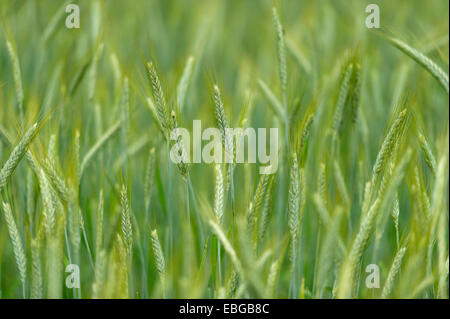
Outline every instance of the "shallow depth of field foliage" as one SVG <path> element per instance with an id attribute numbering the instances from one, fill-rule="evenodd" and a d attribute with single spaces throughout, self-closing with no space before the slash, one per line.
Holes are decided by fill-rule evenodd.
<path id="1" fill-rule="evenodd" d="M 74 1 L 80 8 L 80 29 L 67 29 L 64 1 L 0 1 L 0 298 L 448 298 L 449 249 L 448 220 L 449 116 L 448 75 L 449 53 L 448 1 L 137 1 Z M 228 127 L 279 128 L 279 168 L 274 175 L 259 175 L 260 164 L 173 164 L 167 153 L 177 141 L 167 140 L 168 132 L 177 126 L 192 130 L 192 120 L 202 120 L 202 127 Z M 381 29 L 367 29 L 365 7 L 371 2 L 380 6 Z M 66 265 L 79 265 L 81 288 L 72 288 L 76 273 Z M 379 283 L 373 277 L 373 264 L 379 267 Z"/>

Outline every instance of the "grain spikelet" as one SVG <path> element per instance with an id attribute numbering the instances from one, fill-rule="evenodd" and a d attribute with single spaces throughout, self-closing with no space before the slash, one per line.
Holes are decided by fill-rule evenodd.
<path id="1" fill-rule="evenodd" d="M 437 79 L 446 91 L 447 94 L 449 94 L 449 81 L 448 74 L 430 59 L 423 54 L 417 50 L 411 47 L 404 42 L 398 39 L 390 37 L 386 37 L 388 41 L 392 43 L 396 47 L 404 53 L 410 57 L 420 65 L 426 69 L 435 79 Z"/>
<path id="2" fill-rule="evenodd" d="M 291 262 L 294 264 L 296 260 L 297 242 L 299 223 L 299 199 L 300 194 L 299 185 L 299 172 L 297 156 L 294 152 L 291 156 L 290 175 L 289 181 L 288 204 L 288 222 L 291 239 Z"/>
<path id="3" fill-rule="evenodd" d="M 399 243 L 399 219 L 400 209 L 398 195 L 397 191 L 394 198 L 394 202 L 393 207 L 391 211 L 391 215 L 393 219 L 394 224 L 396 231 L 396 233 L 397 247 Z"/>
<path id="4" fill-rule="evenodd" d="M 263 207 L 262 205 L 260 216 L 261 214 L 261 219 L 260 217 L 261 222 L 259 230 L 259 237 L 261 241 L 263 240 L 266 234 L 268 227 L 270 219 L 270 212 L 272 208 L 273 190 L 274 186 L 275 174 L 272 174 L 269 180 L 266 193 L 265 192 Z"/>
<path id="5" fill-rule="evenodd" d="M 433 174 L 434 176 L 436 173 L 436 161 L 430 146 L 428 142 L 423 135 L 419 133 L 419 140 L 421 149 L 424 154 L 425 160 L 425 161 Z"/>
<path id="6" fill-rule="evenodd" d="M 343 119 L 343 113 L 345 104 L 350 88 L 350 80 L 352 75 L 353 69 L 353 64 L 350 63 L 345 70 L 340 86 L 339 93 L 335 108 L 333 123 L 333 136 L 335 139 L 339 132 Z"/>
<path id="7" fill-rule="evenodd" d="M 56 218 L 56 207 L 49 182 L 42 168 L 39 175 L 39 180 L 44 206 L 44 225 L 46 232 L 48 235 L 52 234 L 55 228 Z"/>
<path id="8" fill-rule="evenodd" d="M 310 113 L 312 114 L 308 114 L 307 118 L 305 120 L 302 131 L 300 137 L 298 151 L 299 149 L 300 163 L 301 163 L 304 157 L 306 144 L 310 132 L 310 128 L 313 122 L 314 116 L 314 114 Z"/>
<path id="9" fill-rule="evenodd" d="M 256 225 L 256 220 L 262 206 L 263 205 L 268 183 L 270 179 L 270 175 L 266 174 L 261 174 L 259 179 L 257 188 L 252 201 L 249 206 L 247 214 L 247 225 L 250 237 L 252 237 L 256 242 L 256 238 L 253 238 L 254 233 Z"/>
<path id="10" fill-rule="evenodd" d="M 162 250 L 158 235 L 156 229 L 151 232 L 151 242 L 155 260 L 155 265 L 159 275 L 163 289 L 163 294 L 165 290 L 165 280 L 166 272 L 165 259 Z"/>
<path id="11" fill-rule="evenodd" d="M 358 110 L 361 96 L 362 76 L 362 64 L 361 59 L 360 50 L 358 47 L 353 53 L 351 57 L 352 64 L 353 70 L 350 81 L 350 88 L 348 94 L 348 101 L 350 109 L 350 114 L 352 122 L 355 123 L 357 119 L 358 114 Z"/>
<path id="12" fill-rule="evenodd" d="M 223 175 L 222 171 L 221 164 L 217 163 L 214 165 L 215 171 L 215 183 L 214 210 L 215 216 L 216 216 L 219 223 L 221 223 L 223 214 L 224 204 L 224 184 Z"/>
<path id="13" fill-rule="evenodd" d="M 118 233 L 117 235 L 115 245 L 115 254 L 117 266 L 117 271 L 116 275 L 118 283 L 116 292 L 118 298 L 124 299 L 129 297 L 129 276 L 130 272 L 129 255 L 126 247 L 122 239 Z"/>
<path id="14" fill-rule="evenodd" d="M 239 283 L 239 274 L 233 269 L 231 273 L 229 281 L 228 280 L 227 290 L 226 294 L 227 298 L 231 298 L 235 297 L 237 288 Z"/>
<path id="15" fill-rule="evenodd" d="M 32 260 L 31 277 L 31 299 L 39 299 L 43 298 L 43 293 L 42 270 L 42 265 L 40 255 L 40 249 L 39 244 L 37 239 L 32 239 L 31 244 L 31 256 Z"/>
<path id="16" fill-rule="evenodd" d="M 187 148 L 181 136 L 182 135 L 176 136 L 175 131 L 172 131 L 170 136 L 171 140 L 175 140 L 174 143 L 174 147 L 180 159 L 177 164 L 177 167 L 182 176 L 185 181 L 187 181 L 189 174 L 190 169 L 189 160 L 189 155 L 186 150 Z M 175 111 L 172 110 L 171 115 L 171 125 L 172 129 L 176 129 L 178 126 Z"/>
<path id="17" fill-rule="evenodd" d="M 68 194 L 70 193 L 65 181 L 58 171 L 57 170 L 51 160 L 47 158 L 43 161 L 43 165 L 41 166 L 45 169 L 44 170 L 47 175 L 48 180 L 52 185 L 53 187 L 57 192 L 61 200 L 65 201 L 66 203 L 69 199 L 70 195 Z"/>
<path id="18" fill-rule="evenodd" d="M 274 295 L 275 291 L 276 284 L 280 269 L 280 260 L 276 260 L 271 264 L 267 281 L 267 286 L 266 291 L 267 289 L 267 295 L 272 296 Z"/>
<path id="19" fill-rule="evenodd" d="M 10 206 L 8 203 L 3 202 L 3 209 L 6 222 L 9 234 L 13 248 L 14 255 L 19 272 L 20 276 L 20 279 L 22 283 L 23 287 L 25 287 L 26 273 L 26 258 L 23 246 L 23 244 L 18 231 Z"/>
<path id="20" fill-rule="evenodd" d="M 28 129 L 22 138 L 19 143 L 13 150 L 10 155 L 8 159 L 0 171 L 0 189 L 1 191 L 6 184 L 7 180 L 12 174 L 27 150 L 29 145 L 32 141 L 36 135 L 38 131 L 38 126 L 36 122 Z"/>
<path id="21" fill-rule="evenodd" d="M 394 280 L 401 267 L 401 263 L 406 251 L 406 247 L 401 247 L 398 251 L 395 256 L 394 260 L 389 271 L 387 279 L 381 295 L 382 298 L 388 298 L 392 290 L 394 284 Z"/>
<path id="22" fill-rule="evenodd" d="M 150 82 L 153 92 L 153 100 L 156 105 L 157 115 L 162 126 L 164 131 L 167 138 L 171 129 L 169 116 L 169 112 L 165 99 L 158 75 L 154 66 L 152 62 L 147 62 L 147 69 Z"/>
<path id="23" fill-rule="evenodd" d="M 229 127 L 228 121 L 225 112 L 224 105 L 221 93 L 219 88 L 216 84 L 214 87 L 214 95 L 215 113 L 216 123 L 221 133 L 222 137 L 222 144 L 225 150 L 225 158 L 232 158 L 233 154 L 233 144 L 232 137 L 227 130 Z"/>
<path id="24" fill-rule="evenodd" d="M 349 255 L 343 264 L 341 269 L 341 273 L 339 279 L 337 294 L 337 298 L 349 298 L 353 296 L 354 283 L 356 271 L 372 228 L 376 214 L 380 205 L 381 201 L 378 197 L 362 221 L 356 237 L 353 242 Z"/>
<path id="25" fill-rule="evenodd" d="M 400 112 L 400 113 L 394 122 L 385 138 L 378 154 L 373 168 L 372 185 L 373 186 L 377 178 L 380 174 L 388 162 L 392 155 L 394 147 L 397 141 L 407 119 L 407 110 L 405 109 Z"/>
<path id="26" fill-rule="evenodd" d="M 121 199 L 121 227 L 124 244 L 128 255 L 131 255 L 133 236 L 132 228 L 130 211 L 126 186 L 123 183 L 122 187 L 120 201 Z"/>

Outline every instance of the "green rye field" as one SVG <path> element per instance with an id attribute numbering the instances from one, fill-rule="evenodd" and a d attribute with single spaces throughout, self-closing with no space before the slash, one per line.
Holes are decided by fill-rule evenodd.
<path id="1" fill-rule="evenodd" d="M 448 1 L 271 1 L 267 0 L 153 1 L 73 1 L 79 8 L 79 28 L 66 27 L 72 21 L 64 1 L 0 1 L 0 298 L 448 298 L 449 250 L 449 15 Z M 194 120 L 201 120 L 203 129 L 214 126 L 222 132 L 221 149 L 228 138 L 226 128 L 278 128 L 277 170 L 272 174 L 261 174 L 262 163 L 174 163 L 168 154 L 183 141 L 169 139 L 171 130 L 184 127 L 192 134 Z M 368 28 L 366 7 L 370 2 L 379 5 L 380 28 Z M 231 144 L 237 146 L 237 137 L 230 136 Z"/>

